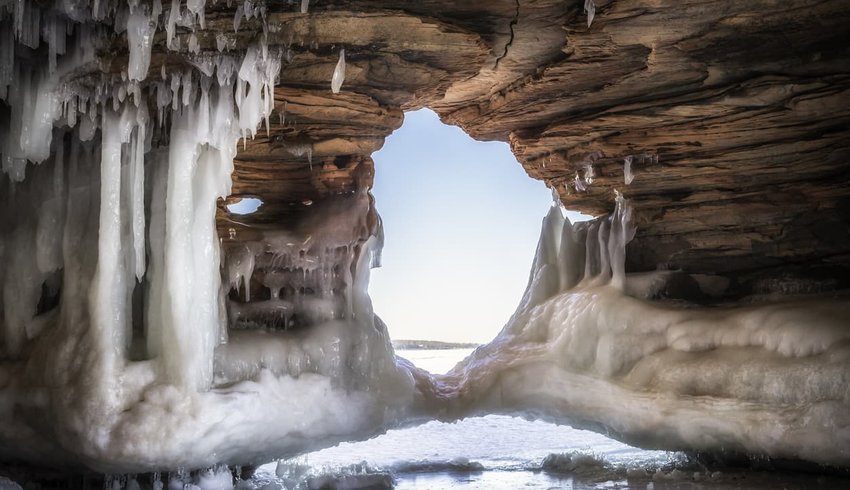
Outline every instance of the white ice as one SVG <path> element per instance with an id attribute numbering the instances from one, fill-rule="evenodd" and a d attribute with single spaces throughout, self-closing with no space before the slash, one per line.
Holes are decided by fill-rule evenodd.
<path id="1" fill-rule="evenodd" d="M 335 68 L 332 76 L 331 85 L 332 93 L 337 94 L 340 90 L 344 81 L 345 77 L 346 64 L 345 59 L 345 49 L 340 49 L 338 62 Z"/>
<path id="2" fill-rule="evenodd" d="M 589 28 L 593 21 L 595 16 L 596 6 L 594 0 L 585 0 L 584 6 L 584 10 L 587 15 L 587 27 Z"/>
<path id="3" fill-rule="evenodd" d="M 135 80 L 140 81 L 145 79 L 149 68 L 155 23 L 140 7 L 135 9 L 127 18 L 127 36 L 129 45 L 128 76 L 130 80 Z"/>
<path id="4" fill-rule="evenodd" d="M 617 210 L 608 220 L 570 225 L 555 206 L 546 218 L 527 291 L 516 312 L 493 342 L 480 348 L 444 377 L 416 376 L 425 393 L 435 392 L 457 416 L 487 413 L 534 414 L 545 419 L 598 430 L 635 445 L 659 448 L 742 452 L 846 466 L 850 461 L 850 328 L 850 302 L 843 300 L 811 300 L 732 308 L 683 308 L 649 303 L 626 295 L 629 279 L 623 272 L 624 250 L 633 233 L 628 205 L 619 196 Z"/>

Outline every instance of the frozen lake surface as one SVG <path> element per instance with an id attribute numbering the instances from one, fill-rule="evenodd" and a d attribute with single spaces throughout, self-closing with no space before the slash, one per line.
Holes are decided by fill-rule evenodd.
<path id="1" fill-rule="evenodd" d="M 850 480 L 837 477 L 782 472 L 706 468 L 689 460 L 681 453 L 637 449 L 596 433 L 548 423 L 505 416 L 491 415 L 467 419 L 454 423 L 429 422 L 412 428 L 391 431 L 367 441 L 342 444 L 289 461 L 266 465 L 258 469 L 251 481 L 257 488 L 283 488 L 308 474 L 323 475 L 329 479 L 345 477 L 345 488 L 357 488 L 358 476 L 362 483 L 380 482 L 380 476 L 394 479 L 397 489 L 432 489 L 449 488 L 482 489 L 556 488 L 577 489 L 633 489 L 692 488 L 735 489 L 850 488 Z M 398 350 L 397 354 L 434 373 L 445 373 L 473 349 L 450 349 L 446 350 Z"/>

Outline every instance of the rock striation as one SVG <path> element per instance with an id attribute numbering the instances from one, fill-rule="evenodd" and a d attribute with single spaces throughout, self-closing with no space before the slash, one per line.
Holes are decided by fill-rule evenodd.
<path id="1" fill-rule="evenodd" d="M 274 94 L 281 122 L 238 153 L 233 194 L 259 195 L 272 203 L 255 217 L 267 221 L 353 182 L 353 173 L 401 122 L 401 111 L 430 106 L 448 123 L 458 125 L 476 139 L 508 141 L 527 173 L 555 189 L 566 207 L 598 216 L 611 210 L 615 189 L 632 200 L 639 232 L 629 247 L 629 271 L 668 269 L 699 275 L 721 275 L 728 286 L 719 295 L 727 300 L 758 293 L 830 290 L 850 286 L 850 110 L 850 51 L 850 16 L 843 1 L 746 2 L 598 1 L 591 25 L 579 0 L 572 2 L 549 1 L 439 2 L 317 2 L 306 15 L 268 5 L 269 43 L 285 43 L 293 49 Z M 207 32 L 198 34 L 202 49 L 214 49 L 214 33 L 232 31 L 233 10 L 221 6 L 207 16 Z M 346 49 L 347 72 L 342 92 L 336 96 L 327 90 L 339 48 Z M 261 33 L 261 21 L 243 21 L 232 42 L 240 44 Z M 311 146 L 313 171 L 303 153 L 297 157 L 285 148 Z M 625 183 L 627 161 L 632 181 Z"/>

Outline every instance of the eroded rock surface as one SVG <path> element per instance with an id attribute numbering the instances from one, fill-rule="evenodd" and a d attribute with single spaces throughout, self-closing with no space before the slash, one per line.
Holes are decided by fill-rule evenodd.
<path id="1" fill-rule="evenodd" d="M 590 27 L 580 1 L 496 2 L 351 2 L 315 3 L 307 16 L 269 6 L 269 43 L 291 43 L 292 55 L 276 90 L 276 109 L 287 121 L 273 126 L 271 137 L 253 139 L 237 158 L 234 193 L 263 195 L 272 202 L 314 200 L 332 188 L 344 188 L 356 162 L 364 162 L 400 122 L 400 110 L 429 107 L 476 138 L 507 141 L 529 174 L 557 190 L 566 207 L 597 215 L 610 211 L 615 189 L 633 201 L 639 233 L 629 248 L 629 270 L 679 269 L 692 274 L 721 274 L 731 280 L 724 296 L 837 289 L 848 286 L 850 200 L 850 110 L 850 52 L 850 15 L 843 1 L 746 2 L 599 1 Z M 334 95 L 327 89 L 340 47 L 346 48 L 347 74 L 342 94 Z M 217 14 L 207 14 L 208 31 L 232 31 L 232 11 L 219 6 Z M 286 143 L 312 145 L 314 172 L 304 169 L 305 158 L 286 155 Z M 261 23 L 244 21 L 233 41 L 238 44 L 260 35 Z M 203 48 L 214 49 L 211 33 L 198 35 Z M 625 161 L 630 161 L 632 183 L 624 183 Z M 266 207 L 269 214 L 292 203 Z"/>

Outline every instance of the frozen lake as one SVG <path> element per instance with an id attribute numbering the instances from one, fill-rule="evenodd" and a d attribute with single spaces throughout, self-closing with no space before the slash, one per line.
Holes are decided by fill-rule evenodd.
<path id="1" fill-rule="evenodd" d="M 265 465 L 258 470 L 251 481 L 258 488 L 285 488 L 288 477 L 302 477 L 305 472 L 316 475 L 350 475 L 346 484 L 355 485 L 359 475 L 363 484 L 376 480 L 375 474 L 394 478 L 397 489 L 438 489 L 443 488 L 494 489 L 543 488 L 589 489 L 632 488 L 636 489 L 689 488 L 732 489 L 759 488 L 850 488 L 850 480 L 835 477 L 766 471 L 709 469 L 688 460 L 683 454 L 634 448 L 599 434 L 538 421 L 529 421 L 513 417 L 489 415 L 450 423 L 432 422 L 402 430 L 393 430 L 367 441 L 343 444 L 282 463 Z M 450 349 L 446 350 L 398 350 L 397 354 L 434 373 L 445 373 L 473 349 Z"/>

